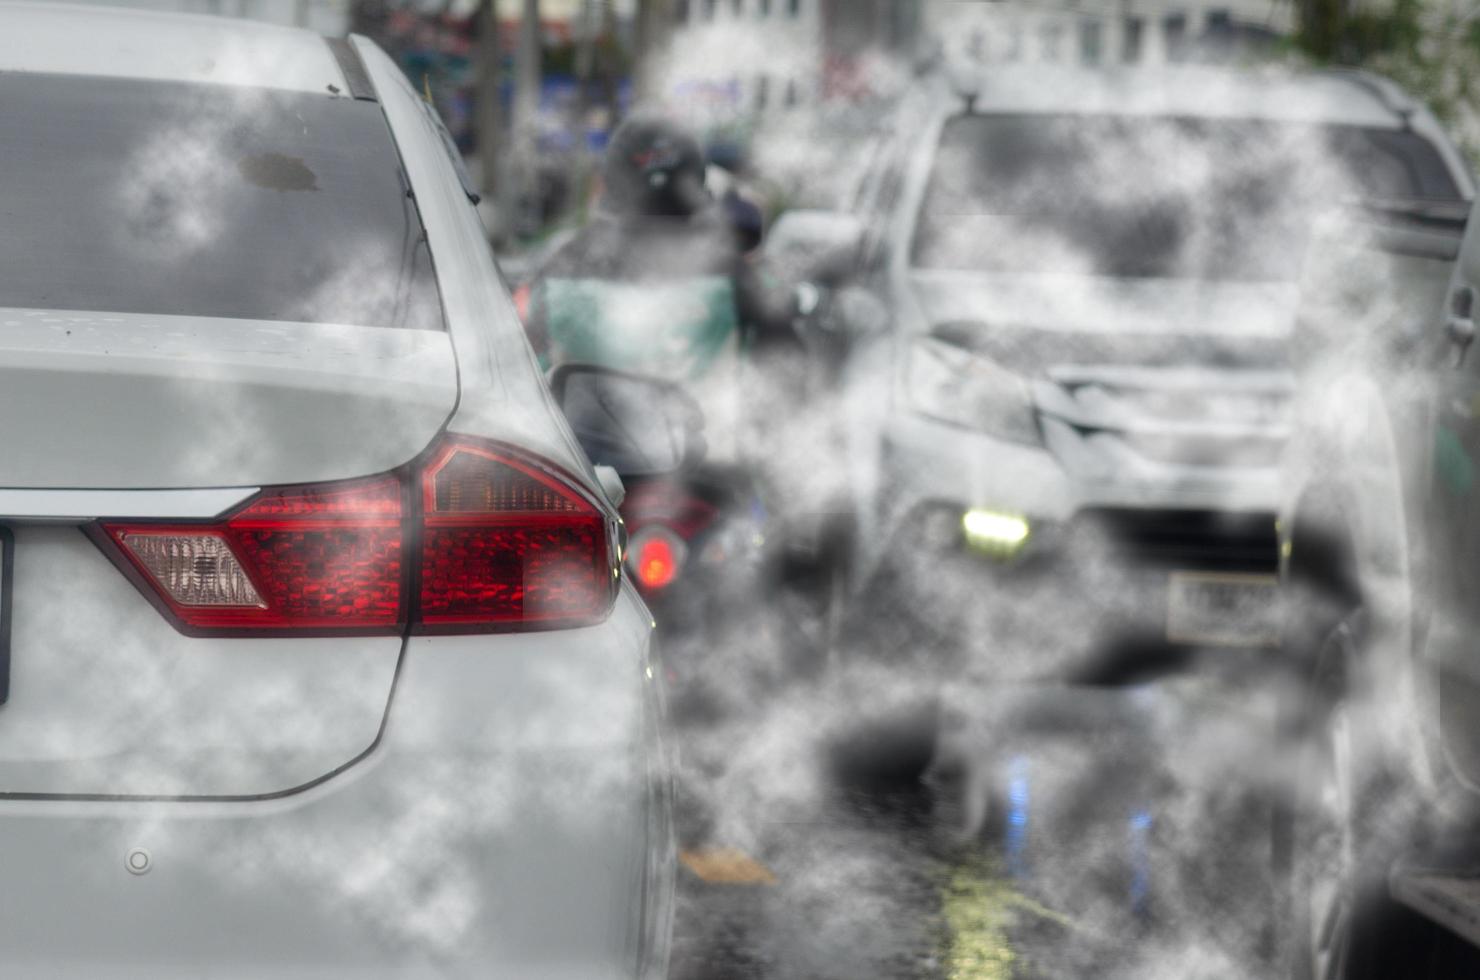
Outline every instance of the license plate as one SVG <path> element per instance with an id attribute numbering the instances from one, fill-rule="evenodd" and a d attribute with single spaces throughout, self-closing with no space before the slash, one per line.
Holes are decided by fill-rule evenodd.
<path id="1" fill-rule="evenodd" d="M 1169 580 L 1166 639 L 1179 644 L 1237 647 L 1278 647 L 1281 641 L 1282 620 L 1278 577 L 1270 575 L 1192 572 L 1173 572 Z"/>

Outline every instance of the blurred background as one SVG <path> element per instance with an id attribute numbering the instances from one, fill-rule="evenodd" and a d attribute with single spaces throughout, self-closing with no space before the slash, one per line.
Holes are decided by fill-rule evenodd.
<path id="1" fill-rule="evenodd" d="M 712 156 L 744 160 L 762 174 L 771 211 L 790 205 L 831 206 L 849 190 L 852 161 L 846 151 L 863 129 L 883 123 L 910 79 L 950 54 L 987 63 L 1036 62 L 1101 66 L 1196 62 L 1354 65 L 1384 73 L 1432 107 L 1473 160 L 1480 147 L 1480 7 L 1455 0 L 736 0 L 113 0 L 120 5 L 233 16 L 308 27 L 333 37 L 353 32 L 370 36 L 395 57 L 415 85 L 436 105 L 484 197 L 483 214 L 495 247 L 507 254 L 527 250 L 586 217 L 597 162 L 615 125 L 638 103 L 659 105 L 702 132 Z M 807 136 L 806 152 L 795 152 L 799 132 Z"/>
<path id="2" fill-rule="evenodd" d="M 623 311 L 640 326 L 673 325 L 697 309 L 696 321 L 713 314 L 715 305 L 704 291 L 720 279 L 726 304 L 765 275 L 823 254 L 834 237 L 840 253 L 862 253 L 896 211 L 901 163 L 913 154 L 912 138 L 911 105 L 925 106 L 921 80 L 975 64 L 983 76 L 999 66 L 1080 67 L 1099 71 L 1003 71 L 1026 83 L 1003 96 L 1005 106 L 1029 122 L 959 146 L 947 142 L 939 153 L 949 195 L 934 214 L 946 231 L 967 229 L 966 244 L 933 269 L 916 254 L 911 274 L 951 272 L 933 294 L 922 286 L 902 299 L 877 277 L 850 291 L 844 280 L 856 270 L 801 275 L 783 283 L 785 343 L 771 351 L 730 342 L 731 370 L 712 369 L 708 386 L 754 414 L 762 452 L 740 453 L 703 488 L 691 472 L 673 486 L 632 478 L 624 514 L 633 533 L 631 571 L 638 578 L 662 628 L 670 661 L 685 622 L 662 598 L 682 566 L 698 611 L 690 640 L 707 657 L 692 675 L 710 674 L 743 708 L 710 729 L 696 723 L 684 732 L 683 752 L 693 780 L 680 812 L 684 868 L 673 972 L 674 980 L 775 977 L 1153 977 L 1179 980 L 1262 975 L 1246 965 L 1271 961 L 1269 933 L 1285 928 L 1265 877 L 1287 876 L 1288 855 L 1265 855 L 1266 876 L 1251 841 L 1263 837 L 1268 851 L 1276 851 L 1271 817 L 1253 809 L 1222 767 L 1245 759 L 1279 774 L 1288 760 L 1264 753 L 1265 742 L 1219 723 L 1200 690 L 1159 697 L 1138 678 L 1092 681 L 1089 700 L 1061 713 L 1070 721 L 1064 739 L 1043 738 L 1018 722 L 1017 705 L 979 696 L 960 741 L 986 761 L 954 771 L 932 762 L 933 789 L 916 777 L 920 766 L 898 765 L 909 779 L 892 779 L 879 745 L 910 741 L 891 729 L 839 752 L 837 785 L 813 786 L 807 748 L 832 736 L 826 724 L 868 714 L 854 689 L 838 687 L 819 700 L 813 677 L 787 660 L 798 646 L 818 655 L 811 667 L 819 676 L 830 657 L 875 643 L 891 653 L 929 644 L 910 634 L 890 648 L 887 640 L 906 618 L 895 611 L 911 602 L 937 614 L 947 652 L 976 651 L 995 657 L 1015 641 L 1037 664 L 1039 653 L 1053 650 L 1060 637 L 1039 625 L 1087 630 L 1081 597 L 1116 596 L 1121 568 L 1091 548 L 1082 563 L 1099 577 L 1044 576 L 1060 593 L 1024 574 L 1019 592 L 979 573 L 981 564 L 1012 558 L 1030 537 L 1027 519 L 971 506 L 982 501 L 962 499 L 954 512 L 935 499 L 904 532 L 927 573 L 878 578 L 879 594 L 898 600 L 892 606 L 860 588 L 850 596 L 851 530 L 823 518 L 856 517 L 834 501 L 828 478 L 848 478 L 871 490 L 877 473 L 860 479 L 838 461 L 888 460 L 872 443 L 861 454 L 871 415 L 906 355 L 936 372 L 910 382 L 938 408 L 912 408 L 954 435 L 934 449 L 922 443 L 920 459 L 966 459 L 980 450 L 962 435 L 1012 414 L 989 396 L 1023 387 L 1019 380 L 977 362 L 1014 357 L 1099 364 L 1093 342 L 1075 351 L 1064 324 L 1114 324 L 1114 307 L 1102 293 L 1050 282 L 1042 294 L 1056 300 L 1079 296 L 1073 317 L 1045 299 L 1035 312 L 1064 322 L 1039 323 L 1021 344 L 990 348 L 992 300 L 1008 292 L 1011 276 L 986 277 L 977 291 L 961 285 L 973 273 L 997 272 L 1029 278 L 1024 269 L 975 267 L 985 254 L 1032 252 L 1025 229 L 974 238 L 965 217 L 999 206 L 992 194 L 1016 180 L 1048 187 L 988 217 L 1032 218 L 1032 206 L 1063 226 L 1043 221 L 1068 254 L 1109 242 L 1094 259 L 1112 267 L 1131 241 L 1155 256 L 1250 225 L 1251 253 L 1267 257 L 1288 232 L 1305 249 L 1303 226 L 1312 212 L 1291 202 L 1317 183 L 1329 153 L 1285 153 L 1269 129 L 1234 129 L 1214 139 L 1178 137 L 1116 157 L 1117 144 L 1139 145 L 1118 128 L 1058 130 L 1035 101 L 1054 85 L 1096 85 L 1116 69 L 1188 64 L 1301 68 L 1353 66 L 1389 77 L 1434 114 L 1472 167 L 1480 156 L 1480 7 L 1472 0 L 702 0 L 114 0 L 120 5 L 237 17 L 306 27 L 330 36 L 364 34 L 384 48 L 437 111 L 465 163 L 486 231 L 532 335 L 552 334 L 560 316 L 530 319 L 530 284 L 540 278 L 600 281 L 603 290 L 563 294 L 576 311 L 563 320 L 598 323 L 591 310 Z M 608 275 L 609 260 L 641 255 L 634 231 L 603 239 L 597 227 L 589 255 L 577 247 L 566 269 L 550 274 L 551 259 L 593 225 L 607 147 L 618 126 L 640 109 L 655 109 L 696 137 L 708 164 L 709 189 L 719 201 L 736 185 L 760 214 L 776 263 L 765 269 L 766 249 L 745 247 L 735 275 L 682 269 L 668 278 L 692 280 L 700 292 L 671 296 L 639 276 Z M 1319 975 L 1326 979 L 1394 976 L 1439 978 L 1477 976 L 1474 953 L 1460 967 L 1435 931 L 1409 931 L 1403 919 L 1402 974 L 1331 968 Z M 1221 318 L 1188 315 L 1164 297 L 1156 301 L 1180 341 L 1179 355 L 1222 385 L 1249 365 L 1206 357 L 1201 329 L 1213 334 Z M 1408 307 L 1416 336 L 1442 317 L 1386 288 L 1390 282 L 1352 266 L 1337 270 L 1344 285 L 1372 287 L 1349 304 L 1362 313 Z M 817 354 L 842 348 L 862 384 L 833 386 L 834 377 L 794 379 L 767 358 Z M 882 340 L 889 325 L 907 322 L 923 296 L 969 311 L 957 319 L 981 320 L 979 336 L 920 318 L 918 339 L 901 327 L 897 348 Z M 1244 546 L 1243 525 L 1216 519 L 1173 526 L 1162 511 L 1148 511 L 1136 527 L 1162 536 L 1213 537 Z M 1107 273 L 1111 280 L 1188 278 L 1204 314 L 1237 273 L 1220 266 L 1213 274 L 1136 270 Z M 1244 411 L 1245 403 L 1194 390 L 1182 401 L 1163 394 L 1137 402 L 1182 423 L 1194 402 L 1212 418 Z M 1410 126 L 1419 111 L 1364 75 L 1343 79 L 1391 116 L 1383 126 L 1419 143 Z M 1219 312 L 1237 339 L 1246 340 L 1264 330 L 1260 304 L 1230 290 Z M 900 657 L 867 684 L 880 691 L 929 687 L 933 679 Z M 1345 352 L 1364 320 L 1344 308 L 1336 318 L 1341 334 L 1318 333 L 1322 354 Z M 771 552 L 799 540 L 816 553 L 813 572 L 796 573 L 790 552 L 768 565 L 759 556 L 769 540 Z M 1261 512 L 1251 548 L 1276 564 L 1279 525 Z M 1415 150 L 1391 166 L 1424 199 L 1422 155 Z M 911 548 L 894 548 L 873 511 L 859 511 L 858 522 L 890 558 Z M 739 573 L 796 585 L 797 613 L 765 583 L 746 592 Z M 1400 216 L 1428 233 L 1443 223 L 1432 199 Z M 1265 262 L 1281 266 L 1268 278 L 1291 295 L 1309 287 L 1291 263 Z M 1396 357 L 1383 347 L 1379 379 L 1420 363 L 1407 347 Z M 1116 356 L 1151 375 L 1169 366 L 1129 345 Z M 662 532 L 662 523 L 689 524 L 694 510 L 705 512 L 707 538 Z M 945 466 L 913 468 L 930 493 L 946 497 Z M 1466 847 L 1463 882 L 1480 897 L 1480 851 Z M 998 846 L 972 849 L 942 831 L 963 824 Z M 1072 917 L 1063 910 L 1100 899 L 1125 914 Z M 1374 155 L 1357 155 L 1349 177 L 1387 176 Z M 1117 741 L 1104 735 L 1124 714 L 1140 740 Z M 700 325 L 711 334 L 739 333 L 737 315 Z M 970 118 L 976 97 L 956 90 L 951 112 Z M 1461 316 L 1466 348 L 1474 337 L 1472 288 Z M 1172 220 L 1137 221 L 1167 201 L 1177 204 Z M 1469 192 L 1449 187 L 1449 211 L 1467 212 Z M 639 330 L 633 344 L 667 355 L 663 341 Z M 1027 452 L 992 430 L 994 453 Z M 906 585 L 926 583 L 937 605 L 926 607 Z M 727 431 L 723 416 L 706 400 L 711 433 Z M 1085 707 L 1110 702 L 1102 687 L 1126 695 L 1099 715 Z M 1429 275 L 1436 296 L 1447 288 L 1448 266 Z M 693 239 L 675 235 L 673 252 L 689 258 Z M 1417 379 L 1426 392 L 1448 382 L 1434 373 Z M 629 369 L 620 357 L 569 357 Z M 1282 402 L 1279 393 L 1249 409 L 1263 426 L 1268 400 Z M 1173 762 L 1154 761 L 1148 745 L 1172 750 Z M 794 220 L 790 240 L 775 219 L 788 211 Z M 1310 374 L 1301 377 L 1305 391 L 1319 392 L 1323 385 Z M 1030 475 L 1016 474 L 1027 496 L 1038 492 Z M 1216 170 L 1239 194 L 1205 180 Z M 1071 538 L 1054 539 L 1052 529 L 1041 536 L 1051 550 Z M 692 383 L 705 371 L 670 370 Z M 1369 325 L 1372 334 L 1397 335 L 1387 324 Z M 1122 205 L 1126 214 L 1076 204 Z M 1360 180 L 1331 182 L 1348 190 L 1368 185 Z M 1281 218 L 1262 228 L 1260 208 Z M 1433 433 L 1420 430 L 1414 444 L 1433 442 Z M 727 649 L 744 670 L 721 663 Z M 1285 851 L 1325 852 L 1285 842 Z M 1137 236 L 1121 239 L 1123 217 Z M 675 690 L 684 679 L 670 670 L 667 680 Z M 1078 89 L 1052 97 L 1069 105 Z M 1040 451 L 1036 427 L 1024 441 Z M 1115 231 L 1096 237 L 1096 220 Z M 1311 254 L 1335 253 L 1324 240 Z M 1441 258 L 1430 244 L 1418 258 Z M 1309 980 L 1313 973 L 1268 973 Z M 1218 457 L 1196 446 L 1201 462 Z M 1183 778 L 1195 768 L 1211 779 Z M 1472 390 L 1461 404 L 1480 405 Z M 644 538 L 644 518 L 657 529 Z M 1019 365 L 1024 378 L 1039 369 Z M 729 606 L 731 619 L 712 612 Z M 1230 699 L 1242 709 L 1243 691 Z M 1462 233 L 1462 217 L 1448 231 Z"/>

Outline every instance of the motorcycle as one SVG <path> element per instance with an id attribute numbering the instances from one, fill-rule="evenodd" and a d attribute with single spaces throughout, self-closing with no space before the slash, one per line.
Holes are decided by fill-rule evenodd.
<path id="1" fill-rule="evenodd" d="M 811 597 L 797 585 L 806 576 L 789 550 L 769 499 L 771 492 L 754 468 L 713 457 L 706 438 L 691 434 L 685 439 L 691 450 L 677 465 L 651 468 L 631 459 L 614 466 L 622 475 L 624 494 L 619 508 L 628 538 L 623 553 L 624 568 L 649 606 L 660 629 L 663 669 L 674 721 L 692 725 L 728 719 L 766 694 L 814 673 L 821 666 L 819 625 Z M 592 374 L 631 381 L 636 391 L 662 390 L 664 400 L 686 404 L 697 433 L 707 427 L 703 410 L 682 384 L 599 365 L 566 363 L 551 371 L 551 387 L 580 440 L 584 431 L 600 431 L 599 419 L 613 414 L 633 429 L 647 425 L 646 406 L 629 403 L 586 406 L 568 390 L 573 380 Z M 598 463 L 607 458 L 604 446 L 582 439 L 589 456 Z"/>

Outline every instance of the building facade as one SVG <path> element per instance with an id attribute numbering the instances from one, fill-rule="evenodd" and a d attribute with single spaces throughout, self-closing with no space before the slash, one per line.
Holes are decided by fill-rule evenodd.
<path id="1" fill-rule="evenodd" d="M 1085 65 L 1154 64 L 1183 61 L 1225 61 L 1262 55 L 1294 28 L 1294 6 L 1277 0 L 1048 0 L 933 0 L 925 6 L 926 31 L 940 39 L 947 57 L 986 64 L 1006 62 L 1076 63 Z"/>
<path id="2" fill-rule="evenodd" d="M 675 23 L 664 56 L 664 98 L 701 114 L 750 116 L 778 112 L 815 101 L 822 90 L 825 30 L 821 0 L 672 0 L 671 10 Z"/>
<path id="3" fill-rule="evenodd" d="M 875 94 L 897 71 L 892 65 L 913 55 L 924 21 L 921 0 L 670 0 L 675 26 L 670 74 L 677 82 L 670 87 L 679 98 L 699 96 L 748 114 L 771 114 L 829 99 L 860 100 Z"/>
<path id="4" fill-rule="evenodd" d="M 830 98 L 861 99 L 889 86 L 891 74 L 907 69 L 933 46 L 948 58 L 985 63 L 1027 61 L 1092 65 L 1155 64 L 1189 60 L 1222 61 L 1261 56 L 1294 29 L 1295 6 L 1282 0 L 669 0 L 674 29 L 667 68 L 669 94 L 681 100 L 697 100 L 743 113 L 769 113 Z"/>
<path id="5" fill-rule="evenodd" d="M 157 11 L 202 14 L 236 17 L 289 26 L 305 27 L 329 36 L 343 36 L 350 27 L 351 0 L 86 0 L 93 4 Z"/>

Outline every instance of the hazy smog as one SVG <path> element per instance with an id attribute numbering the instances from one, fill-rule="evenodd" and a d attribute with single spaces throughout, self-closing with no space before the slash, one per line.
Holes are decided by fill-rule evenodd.
<path id="1" fill-rule="evenodd" d="M 0 971 L 39 977 L 480 977 L 663 980 L 1441 980 L 1480 976 L 1480 533 L 1474 162 L 1480 149 L 1480 22 L 1464 4 L 874 0 L 119 0 L 96 7 L 0 0 L 0 667 L 0 870 Z"/>

